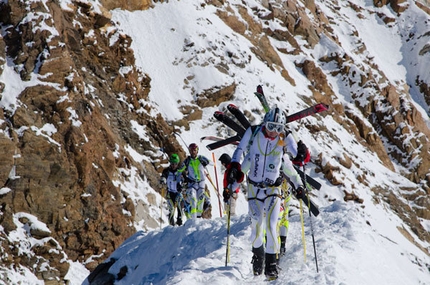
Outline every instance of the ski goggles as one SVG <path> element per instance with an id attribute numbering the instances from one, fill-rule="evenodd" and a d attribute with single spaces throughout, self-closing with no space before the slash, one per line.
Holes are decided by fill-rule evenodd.
<path id="1" fill-rule="evenodd" d="M 266 122 L 265 126 L 268 131 L 270 132 L 274 132 L 281 133 L 284 129 L 284 125 L 279 123 L 271 122 Z"/>

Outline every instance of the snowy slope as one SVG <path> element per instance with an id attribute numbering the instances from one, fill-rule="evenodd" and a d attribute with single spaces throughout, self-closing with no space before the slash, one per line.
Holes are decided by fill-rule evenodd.
<path id="1" fill-rule="evenodd" d="M 312 193 L 312 199 L 320 206 L 321 214 L 310 219 L 305 208 L 305 245 L 302 240 L 299 204 L 294 202 L 287 244 L 287 253 L 280 263 L 282 270 L 279 279 L 271 284 L 430 284 L 430 257 L 409 241 L 398 229 L 404 229 L 420 246 L 429 250 L 430 244 L 419 240 L 416 236 L 384 202 L 376 199 L 370 188 L 378 186 L 397 193 L 401 187 L 418 187 L 405 178 L 385 168 L 376 156 L 364 147 L 328 113 L 292 123 L 290 127 L 309 147 L 315 161 L 317 154 L 323 153 L 323 159 L 341 170 L 337 174 L 344 185 L 332 186 L 311 162 L 307 167 L 307 173 L 324 185 L 320 191 Z M 216 8 L 197 0 L 156 3 L 154 9 L 131 12 L 113 10 L 113 19 L 133 40 L 132 47 L 136 56 L 136 64 L 152 78 L 150 100 L 159 107 L 158 111 L 168 120 L 182 119 L 179 106 L 193 104 L 196 95 L 209 88 L 237 83 L 237 89 L 232 103 L 253 113 L 257 124 L 261 119 L 262 109 L 253 93 L 257 84 L 263 84 L 269 101 L 293 113 L 309 106 L 304 100 L 313 100 L 308 81 L 293 62 L 304 58 L 315 59 L 340 48 L 324 35 L 314 49 L 303 48 L 303 53 L 296 56 L 279 53 L 283 63 L 296 84 L 292 86 L 276 71 L 270 69 L 253 54 L 249 41 L 226 26 L 215 14 Z M 253 277 L 251 271 L 251 250 L 248 238 L 250 233 L 246 202 L 243 195 L 239 198 L 238 215 L 231 220 L 231 253 L 229 265 L 225 268 L 226 236 L 226 220 L 220 217 L 216 192 L 210 186 L 213 207 L 212 220 L 187 221 L 183 227 L 170 227 L 164 223 L 161 228 L 144 232 L 142 224 L 135 225 L 138 231 L 105 260 L 118 259 L 109 272 L 116 274 L 126 265 L 128 275 L 114 284 L 260 284 L 263 279 Z M 371 1 L 315 1 L 331 20 L 344 52 L 366 67 L 368 59 L 372 58 L 389 82 L 402 86 L 419 75 L 424 79 L 428 77 L 428 64 L 422 64 L 414 51 L 413 42 L 404 37 L 411 31 L 421 34 L 428 29 L 429 18 L 411 3 L 411 8 L 401 15 L 400 24 L 389 28 L 376 17 L 375 11 L 396 15 L 388 8 L 374 8 Z M 228 102 L 221 105 L 204 109 L 202 120 L 192 122 L 190 131 L 181 130 L 181 137 L 186 143 L 197 142 L 200 146 L 200 153 L 211 159 L 212 155 L 199 140 L 203 135 L 215 135 L 220 124 L 212 118 L 213 112 L 223 108 Z M 329 83 L 335 91 L 336 100 L 359 115 L 351 101 L 351 92 L 358 91 L 349 87 L 338 77 L 328 76 Z M 71 284 L 89 284 L 85 278 L 90 274 L 81 263 L 72 263 L 67 277 Z M 131 184 L 123 185 L 136 199 L 144 196 L 141 190 L 150 186 L 131 171 Z M 228 1 L 231 10 L 238 12 L 237 4 L 246 3 L 248 8 L 265 9 L 258 0 L 236 1 Z M 413 87 L 410 92 L 415 104 L 424 115 L 428 108 L 420 94 Z M 41 284 L 28 272 L 26 280 L 17 274 L 9 277 L 13 284 Z M 364 201 L 363 205 L 343 201 L 344 190 L 356 192 Z M 346 151 L 357 162 L 349 169 L 342 167 L 338 161 Z M 229 61 L 227 73 L 220 72 L 216 65 L 223 62 L 229 52 L 236 56 Z M 323 132 L 313 134 L 304 125 L 326 126 L 331 133 Z M 165 203 L 161 210 L 155 206 L 152 212 L 155 220 L 161 212 L 165 222 L 167 211 Z M 364 55 L 356 52 L 358 43 L 365 43 L 369 53 Z M 224 152 L 233 153 L 233 145 L 214 151 L 216 158 Z M 359 16 L 347 3 L 365 7 Z M 316 269 L 312 233 L 315 238 L 319 273 Z M 327 74 L 335 68 L 329 64 L 320 66 Z M 357 181 L 358 175 L 366 177 L 367 187 Z M 130 153 L 138 161 L 144 159 L 130 148 Z M 424 227 L 430 231 L 430 221 L 422 220 Z M 429 38 L 423 37 L 414 42 L 423 44 Z M 211 177 L 215 178 L 214 167 L 208 167 Z M 282 43 L 286 49 L 292 48 L 286 43 Z M 218 163 L 218 177 L 222 176 Z"/>
<path id="2" fill-rule="evenodd" d="M 305 229 L 306 263 L 304 259 L 304 247 L 302 242 L 300 217 L 297 210 L 290 220 L 290 229 L 287 240 L 287 253 L 281 260 L 280 265 L 282 270 L 278 279 L 270 284 L 425 284 L 429 284 L 429 273 L 423 265 L 427 260 L 425 254 L 414 247 L 393 229 L 401 223 L 393 217 L 384 217 L 384 210 L 377 207 L 367 207 L 365 211 L 358 205 L 336 202 L 323 208 L 320 217 L 312 219 L 319 270 L 317 273 L 311 235 L 309 216 L 305 213 Z M 254 277 L 252 273 L 250 244 L 248 238 L 250 234 L 249 219 L 245 214 L 232 219 L 230 243 L 231 248 L 230 261 L 225 267 L 226 247 L 226 221 L 222 218 L 207 220 L 187 221 L 183 227 L 170 227 L 146 233 L 137 232 L 109 257 L 119 260 L 110 269 L 111 274 L 119 271 L 125 265 L 128 270 L 126 277 L 114 284 L 220 284 L 261 284 L 265 277 Z M 381 216 L 385 218 L 374 218 Z"/>

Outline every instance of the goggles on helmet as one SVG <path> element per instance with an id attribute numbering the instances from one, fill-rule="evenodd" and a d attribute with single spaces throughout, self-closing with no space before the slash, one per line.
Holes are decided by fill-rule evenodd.
<path id="1" fill-rule="evenodd" d="M 274 132 L 281 133 L 284 129 L 284 125 L 280 123 L 270 122 L 266 122 L 265 126 L 268 131 L 270 132 Z"/>

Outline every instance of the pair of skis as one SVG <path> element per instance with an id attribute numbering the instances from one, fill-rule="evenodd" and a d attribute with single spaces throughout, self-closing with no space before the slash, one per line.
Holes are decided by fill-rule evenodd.
<path id="1" fill-rule="evenodd" d="M 216 142 L 206 145 L 207 149 L 211 151 L 229 144 L 237 144 L 240 140 L 245 132 L 247 128 L 251 126 L 249 122 L 242 112 L 233 104 L 229 104 L 227 108 L 238 120 L 244 126 L 241 126 L 235 121 L 223 112 L 219 111 L 214 112 L 214 117 L 219 121 L 223 123 L 238 133 L 236 135 L 225 139 L 213 136 L 206 136 L 201 138 L 201 140 L 213 140 Z M 322 103 L 320 103 L 315 105 L 298 112 L 286 117 L 286 123 L 289 123 L 311 115 L 319 113 L 328 110 L 328 106 Z"/>

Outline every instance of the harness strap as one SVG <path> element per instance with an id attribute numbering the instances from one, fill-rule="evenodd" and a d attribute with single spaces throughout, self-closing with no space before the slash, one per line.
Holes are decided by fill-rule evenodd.
<path id="1" fill-rule="evenodd" d="M 254 186 L 260 188 L 277 187 L 281 185 L 281 180 L 277 179 L 276 180 L 274 183 L 260 182 L 256 182 L 248 178 L 248 182 Z"/>
<path id="2" fill-rule="evenodd" d="M 273 185 L 270 184 L 266 182 L 258 182 L 252 181 L 252 180 L 248 178 L 248 182 L 254 186 L 260 188 L 265 188 L 273 186 Z"/>
<path id="3" fill-rule="evenodd" d="M 265 200 L 270 197 L 277 197 L 281 199 L 283 198 L 282 195 L 278 194 L 270 194 L 265 197 L 261 199 L 262 198 L 257 198 L 258 195 L 260 190 L 262 189 L 260 188 L 257 189 L 256 197 L 252 197 L 248 198 L 248 202 L 250 200 L 257 200 L 264 203 Z M 267 191 L 265 190 L 264 190 L 265 192 Z"/>

